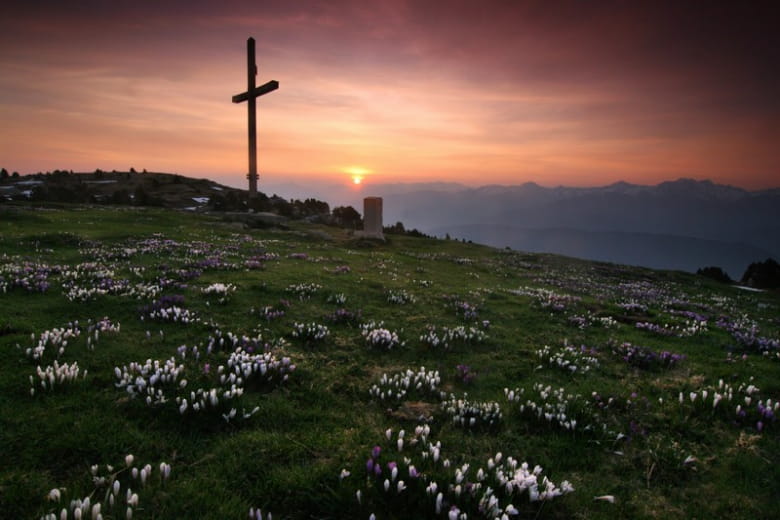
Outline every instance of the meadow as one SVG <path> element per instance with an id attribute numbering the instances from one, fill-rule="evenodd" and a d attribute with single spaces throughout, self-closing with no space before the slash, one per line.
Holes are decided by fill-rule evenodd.
<path id="1" fill-rule="evenodd" d="M 247 229 L 213 216 L 159 209 L 79 207 L 35 208 L 19 205 L 0 209 L 0 518 L 429 519 L 775 518 L 780 516 L 780 438 L 776 419 L 780 394 L 780 299 L 777 293 L 747 291 L 682 272 L 660 271 L 490 248 L 451 240 L 390 235 L 387 242 L 358 240 L 343 230 L 293 222 L 288 229 Z"/>

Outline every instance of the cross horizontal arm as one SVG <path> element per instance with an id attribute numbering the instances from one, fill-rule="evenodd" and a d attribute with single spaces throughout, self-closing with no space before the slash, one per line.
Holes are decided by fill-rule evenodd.
<path id="1" fill-rule="evenodd" d="M 277 80 L 272 80 L 262 85 L 257 87 L 250 92 L 245 92 L 232 96 L 232 103 L 238 103 L 249 100 L 250 95 L 253 97 L 258 97 L 273 91 L 279 88 L 279 84 Z"/>

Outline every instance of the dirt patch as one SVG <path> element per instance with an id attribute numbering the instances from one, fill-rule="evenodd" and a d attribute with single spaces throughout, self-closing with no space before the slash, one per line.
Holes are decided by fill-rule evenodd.
<path id="1" fill-rule="evenodd" d="M 748 434 L 744 432 L 740 432 L 740 436 L 735 442 L 734 446 L 728 449 L 728 453 L 750 452 L 750 453 L 758 455 L 759 451 L 757 444 L 761 437 L 760 435 L 756 435 Z"/>
<path id="2" fill-rule="evenodd" d="M 421 419 L 426 420 L 430 419 L 438 407 L 438 406 L 432 403 L 417 401 L 406 401 L 396 410 L 388 412 L 390 416 L 397 419 L 411 421 L 416 421 Z"/>

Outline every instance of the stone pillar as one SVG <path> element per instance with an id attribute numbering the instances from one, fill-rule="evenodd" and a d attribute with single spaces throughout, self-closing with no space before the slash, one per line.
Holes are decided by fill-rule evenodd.
<path id="1" fill-rule="evenodd" d="M 373 238 L 384 239 L 383 233 L 382 204 L 383 201 L 381 197 L 366 197 L 364 200 L 364 212 L 363 214 L 364 224 L 362 236 L 369 238 Z"/>

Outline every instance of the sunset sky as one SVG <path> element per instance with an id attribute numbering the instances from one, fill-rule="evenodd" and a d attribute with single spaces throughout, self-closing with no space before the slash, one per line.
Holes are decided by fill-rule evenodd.
<path id="1" fill-rule="evenodd" d="M 258 85 L 275 78 L 281 88 L 258 99 L 258 164 L 261 190 L 265 180 L 348 182 L 357 171 L 368 183 L 450 181 L 472 185 L 538 183 L 544 185 L 595 186 L 622 180 L 646 185 L 687 176 L 755 189 L 780 186 L 780 4 L 776 2 L 405 1 L 377 0 L 305 2 L 107 1 L 75 2 L 25 0 L 0 6 L 0 166 L 22 174 L 63 168 L 78 171 L 143 169 L 179 173 L 244 187 L 247 169 L 246 104 L 231 104 L 231 96 L 246 89 L 246 38 L 257 39 Z"/>

